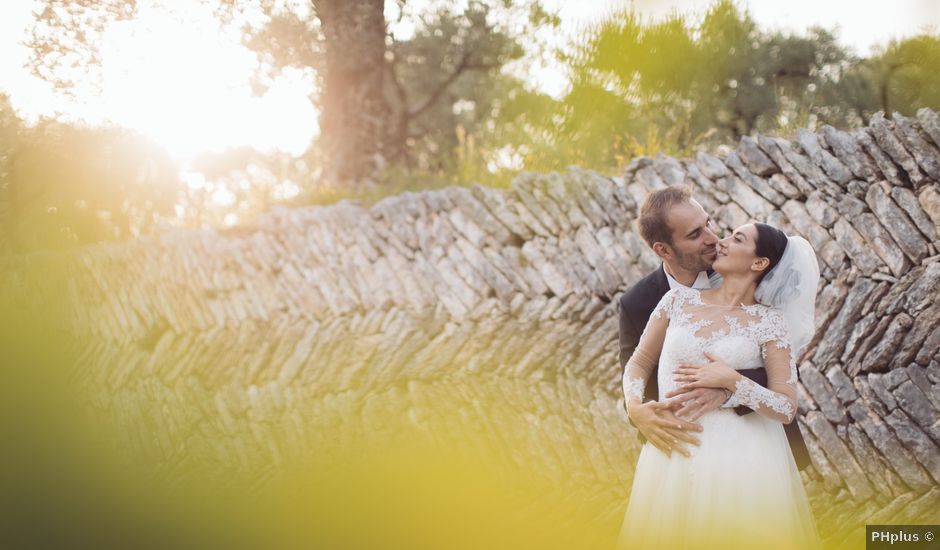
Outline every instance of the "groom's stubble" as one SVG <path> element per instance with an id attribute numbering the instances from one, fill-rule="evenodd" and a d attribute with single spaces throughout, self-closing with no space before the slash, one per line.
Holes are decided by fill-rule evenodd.
<path id="1" fill-rule="evenodd" d="M 714 256 L 709 257 L 705 256 L 703 252 L 689 253 L 682 252 L 675 248 L 676 263 L 685 270 L 695 272 L 706 271 L 710 269 L 715 258 Z"/>

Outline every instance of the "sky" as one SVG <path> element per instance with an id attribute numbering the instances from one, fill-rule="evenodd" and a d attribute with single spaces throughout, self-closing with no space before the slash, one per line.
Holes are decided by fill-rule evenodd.
<path id="1" fill-rule="evenodd" d="M 100 97 L 89 96 L 85 105 L 68 104 L 54 94 L 49 85 L 32 76 L 24 66 L 29 50 L 22 44 L 35 0 L 5 0 L 0 8 L 0 89 L 9 94 L 15 109 L 28 120 L 58 112 L 69 118 L 97 123 L 108 121 L 138 130 L 164 145 L 176 159 L 190 158 L 202 151 L 247 145 L 263 150 L 301 154 L 317 132 L 317 111 L 308 99 L 313 89 L 313 75 L 297 71 L 283 74 L 262 97 L 252 97 L 249 82 L 255 60 L 235 37 L 222 34 L 209 13 L 194 2 L 174 15 L 156 10 L 146 18 L 147 24 L 121 24 L 110 30 L 106 42 L 104 74 L 107 93 Z M 895 38 L 940 30 L 940 0 L 830 0 L 739 0 L 763 28 L 801 33 L 814 24 L 835 30 L 841 42 L 863 55 Z M 578 37 L 580 32 L 614 10 L 632 6 L 645 17 L 658 18 L 677 10 L 695 16 L 703 14 L 713 0 L 543 0 L 546 6 L 559 12 L 563 26 L 557 37 L 560 43 Z M 547 61 L 528 69 L 533 86 L 558 97 L 568 84 L 561 69 Z"/>

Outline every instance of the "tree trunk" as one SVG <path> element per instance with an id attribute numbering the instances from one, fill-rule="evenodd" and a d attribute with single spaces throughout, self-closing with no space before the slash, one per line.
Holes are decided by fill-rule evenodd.
<path id="1" fill-rule="evenodd" d="M 325 38 L 326 60 L 320 116 L 321 142 L 324 152 L 324 178 L 327 182 L 343 185 L 359 185 L 371 182 L 386 160 L 382 145 L 385 133 L 391 123 L 390 110 L 383 92 L 385 69 L 386 36 L 383 0 L 312 0 Z"/>

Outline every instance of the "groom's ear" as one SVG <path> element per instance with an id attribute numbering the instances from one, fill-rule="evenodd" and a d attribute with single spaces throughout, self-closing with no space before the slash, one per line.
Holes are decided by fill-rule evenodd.
<path id="1" fill-rule="evenodd" d="M 652 244 L 652 249 L 660 258 L 665 259 L 672 255 L 672 249 L 666 244 L 662 242 L 656 242 Z"/>

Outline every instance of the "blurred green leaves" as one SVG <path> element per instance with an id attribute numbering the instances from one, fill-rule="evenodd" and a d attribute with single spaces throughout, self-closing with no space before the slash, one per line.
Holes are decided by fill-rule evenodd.
<path id="1" fill-rule="evenodd" d="M 45 119 L 32 126 L 26 125 L 13 112 L 6 97 L 0 95 L 0 131 L 2 142 L 0 153 L 0 224 L 3 228 L 0 249 L 6 253 L 19 253 L 39 250 L 62 249 L 103 240 L 122 239 L 150 233 L 158 220 L 172 217 L 181 187 L 176 163 L 156 144 L 130 131 L 119 128 L 91 128 Z"/>
<path id="2" fill-rule="evenodd" d="M 661 20 L 647 20 L 631 9 L 613 13 L 609 18 L 586 32 L 572 54 L 559 57 L 570 70 L 571 87 L 565 96 L 547 108 L 543 97 L 521 96 L 518 101 L 532 104 L 532 111 L 520 104 L 514 123 L 527 128 L 517 143 L 534 151 L 528 158 L 527 169 L 553 169 L 569 164 L 616 168 L 637 154 L 687 154 L 697 147 L 728 143 L 756 131 L 774 132 L 784 120 L 800 119 L 807 124 L 806 111 L 815 106 L 820 90 L 834 88 L 850 60 L 846 51 L 838 46 L 833 35 L 821 29 L 813 29 L 804 37 L 761 30 L 750 16 L 728 0 L 716 2 L 699 21 L 678 13 Z"/>
<path id="3" fill-rule="evenodd" d="M 861 99 L 860 103 L 869 109 L 875 108 L 888 112 L 897 111 L 907 115 L 913 114 L 918 108 L 927 107 L 936 110 L 940 109 L 940 74 L 936 69 L 940 60 L 940 36 L 922 35 L 907 39 L 892 41 L 876 55 L 860 64 L 855 70 L 860 80 L 869 81 L 869 86 L 864 89 L 869 95 Z"/>

